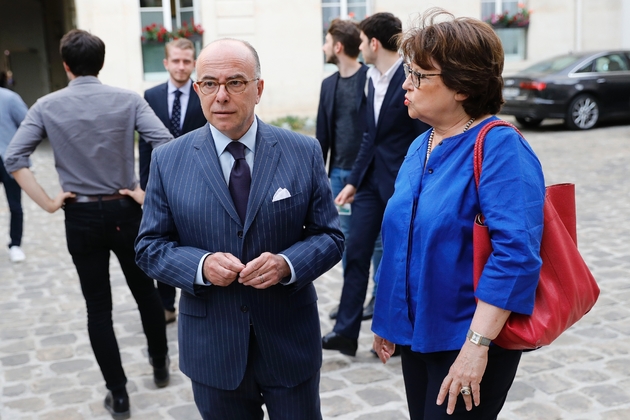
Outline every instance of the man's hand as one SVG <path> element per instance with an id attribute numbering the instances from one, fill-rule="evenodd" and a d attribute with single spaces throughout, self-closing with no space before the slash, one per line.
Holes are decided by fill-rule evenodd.
<path id="1" fill-rule="evenodd" d="M 351 203 L 354 201 L 354 197 L 356 193 L 356 189 L 352 184 L 347 184 L 339 193 L 335 199 L 335 204 L 339 205 L 343 205 L 347 203 Z"/>
<path id="2" fill-rule="evenodd" d="M 246 266 L 241 261 L 232 254 L 217 252 L 206 257 L 203 263 L 203 277 L 213 285 L 223 287 L 229 286 Z"/>
<path id="3" fill-rule="evenodd" d="M 240 273 L 239 282 L 247 286 L 251 286 L 257 289 L 265 289 L 278 283 L 284 278 L 291 275 L 291 271 L 286 261 L 282 256 L 266 252 L 255 259 L 250 261 Z"/>
<path id="4" fill-rule="evenodd" d="M 139 185 L 133 190 L 125 189 L 120 189 L 119 192 L 121 195 L 125 195 L 129 196 L 135 200 L 138 204 L 143 205 L 145 195 L 145 191 L 141 189 Z"/>

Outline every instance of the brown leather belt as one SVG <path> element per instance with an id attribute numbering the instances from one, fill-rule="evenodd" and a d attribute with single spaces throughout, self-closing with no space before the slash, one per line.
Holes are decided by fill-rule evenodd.
<path id="1" fill-rule="evenodd" d="M 118 200 L 122 199 L 129 198 L 129 196 L 117 193 L 110 195 L 84 195 L 78 194 L 74 197 L 70 197 L 65 200 L 65 204 L 83 203 L 87 203 L 103 201 L 107 201 Z"/>

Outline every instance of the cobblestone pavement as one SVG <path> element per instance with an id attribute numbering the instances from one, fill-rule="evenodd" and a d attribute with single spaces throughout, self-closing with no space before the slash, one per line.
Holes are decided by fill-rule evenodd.
<path id="1" fill-rule="evenodd" d="M 630 418 L 630 244 L 630 229 L 627 220 L 630 210 L 630 125 L 610 125 L 583 133 L 564 131 L 557 120 L 534 130 L 526 130 L 525 134 L 542 161 L 547 183 L 576 182 L 580 248 L 601 286 L 602 296 L 593 311 L 549 347 L 524 355 L 513 387 L 500 420 L 541 419 L 610 420 Z M 0 253 L 0 333 L 0 419 L 110 419 L 102 403 L 106 390 L 87 338 L 85 307 L 74 267 L 65 245 L 62 210 L 52 215 L 41 210 L 25 195 L 25 231 L 23 245 L 28 260 L 20 264 L 10 264 L 7 254 Z M 343 420 L 403 419 L 408 417 L 399 359 L 394 359 L 384 366 L 369 353 L 371 338 L 368 322 L 364 322 L 357 358 L 348 357 L 325 350 L 321 384 L 323 418 Z M 172 381 L 166 389 L 155 389 L 138 314 L 116 259 L 112 257 L 111 266 L 115 326 L 128 381 L 133 419 L 200 419 L 193 402 L 189 380 L 178 370 L 177 325 L 168 325 L 169 346 L 172 357 Z M 341 270 L 339 265 L 316 282 L 323 333 L 330 331 L 333 325 L 326 314 L 337 304 L 341 288 Z M 35 174 L 51 195 L 59 190 L 50 149 L 44 143 L 33 156 Z M 8 212 L 4 195 L 0 193 L 0 233 L 7 238 Z"/>

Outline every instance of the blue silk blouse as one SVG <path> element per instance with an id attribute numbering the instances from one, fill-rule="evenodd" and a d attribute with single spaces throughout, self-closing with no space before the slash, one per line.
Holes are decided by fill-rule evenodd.
<path id="1" fill-rule="evenodd" d="M 377 276 L 378 286 L 372 329 L 378 335 L 398 345 L 410 345 L 413 351 L 426 353 L 461 349 L 476 308 L 475 297 L 487 303 L 518 313 L 531 314 L 541 265 L 539 251 L 543 225 L 544 181 L 541 165 L 528 143 L 510 127 L 495 127 L 488 134 L 485 141 L 483 167 L 478 195 L 473 176 L 473 150 L 476 137 L 483 125 L 498 118 L 491 117 L 466 132 L 443 140 L 434 148 L 425 169 L 425 158 L 430 130 L 418 137 L 409 148 L 396 180 L 394 193 L 387 205 L 382 226 L 383 255 Z M 473 258 L 472 229 L 475 216 L 482 211 L 485 221 L 489 229 L 493 251 L 484 269 L 477 290 L 473 291 Z"/>

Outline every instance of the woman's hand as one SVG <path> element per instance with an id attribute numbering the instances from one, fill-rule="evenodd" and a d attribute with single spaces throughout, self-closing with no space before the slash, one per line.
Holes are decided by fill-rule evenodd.
<path id="1" fill-rule="evenodd" d="M 392 356 L 395 350 L 395 344 L 375 334 L 374 335 L 373 348 L 381 361 L 385 364 Z"/>
<path id="2" fill-rule="evenodd" d="M 452 414 L 462 387 L 471 387 L 471 395 L 462 395 L 466 406 L 466 410 L 469 411 L 473 409 L 473 402 L 477 407 L 480 403 L 480 384 L 488 362 L 488 353 L 489 347 L 485 346 L 479 346 L 466 340 L 459 354 L 441 385 L 437 400 L 437 405 L 442 405 L 448 394 L 447 414 Z"/>

